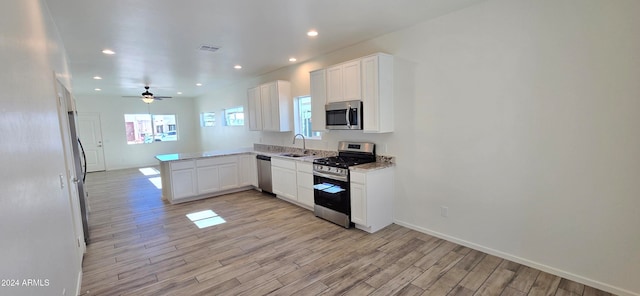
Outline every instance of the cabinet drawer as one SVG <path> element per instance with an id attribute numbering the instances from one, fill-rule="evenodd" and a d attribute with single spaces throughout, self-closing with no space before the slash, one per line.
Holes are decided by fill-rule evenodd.
<path id="1" fill-rule="evenodd" d="M 350 172 L 350 181 L 354 183 L 365 184 L 366 176 L 365 174 L 357 172 Z"/>
<path id="2" fill-rule="evenodd" d="M 292 170 L 296 171 L 296 161 L 290 160 L 286 160 L 279 158 L 274 157 L 273 156 L 271 165 L 274 166 Z"/>
<path id="3" fill-rule="evenodd" d="M 299 172 L 312 173 L 313 165 L 314 164 L 307 162 L 299 161 L 296 163 L 297 167 L 297 171 Z"/>
<path id="4" fill-rule="evenodd" d="M 194 168 L 194 161 L 192 160 L 185 160 L 183 161 L 175 161 L 170 163 L 171 170 L 178 170 L 185 169 Z"/>
<path id="5" fill-rule="evenodd" d="M 237 161 L 237 157 L 233 156 L 224 156 L 220 157 L 214 157 L 198 159 L 196 162 L 197 167 L 209 166 L 216 165 L 232 163 L 236 163 Z"/>

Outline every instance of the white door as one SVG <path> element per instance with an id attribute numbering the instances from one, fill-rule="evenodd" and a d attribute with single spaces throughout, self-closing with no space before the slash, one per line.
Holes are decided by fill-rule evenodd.
<path id="1" fill-rule="evenodd" d="M 105 169 L 104 154 L 100 120 L 100 115 L 97 113 L 82 113 L 78 112 L 78 121 L 79 137 L 82 142 L 86 157 L 87 172 L 104 171 Z"/>
<path id="2" fill-rule="evenodd" d="M 65 185 L 69 193 L 69 198 L 72 214 L 72 218 L 77 245 L 77 254 L 79 262 L 82 262 L 83 257 L 86 247 L 84 241 L 85 239 L 83 231 L 82 212 L 80 208 L 80 202 L 77 184 L 72 181 L 77 178 L 82 178 L 75 169 L 73 150 L 74 141 L 72 140 L 68 112 L 71 98 L 69 92 L 63 84 L 56 80 L 56 87 L 58 103 L 58 111 L 62 141 L 64 148 L 66 170 L 66 180 Z"/>

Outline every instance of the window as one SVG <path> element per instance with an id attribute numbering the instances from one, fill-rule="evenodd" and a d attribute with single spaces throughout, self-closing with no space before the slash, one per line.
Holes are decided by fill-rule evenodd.
<path id="1" fill-rule="evenodd" d="M 225 120 L 226 126 L 243 126 L 244 124 L 244 117 L 243 106 L 239 106 L 237 107 L 226 109 L 224 110 L 225 116 Z"/>
<path id="2" fill-rule="evenodd" d="M 137 144 L 170 141 L 177 141 L 176 119 L 174 115 L 162 115 L 140 114 L 124 114 L 125 124 L 125 128 L 127 144 Z"/>
<path id="3" fill-rule="evenodd" d="M 311 138 L 320 139 L 320 132 L 313 132 L 311 126 L 312 119 L 311 116 L 311 96 L 302 96 L 296 98 L 294 102 L 295 104 L 294 108 L 295 116 L 295 133 L 304 135 L 307 138 Z"/>
<path id="4" fill-rule="evenodd" d="M 215 126 L 215 113 L 213 112 L 202 112 L 200 116 L 201 122 L 201 126 L 204 127 L 211 127 Z"/>

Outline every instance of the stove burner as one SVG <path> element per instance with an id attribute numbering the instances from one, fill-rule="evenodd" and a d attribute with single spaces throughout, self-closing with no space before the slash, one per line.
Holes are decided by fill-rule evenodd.
<path id="1" fill-rule="evenodd" d="M 335 167 L 344 168 L 348 168 L 349 166 L 353 166 L 365 163 L 374 162 L 376 158 L 365 158 L 355 157 L 333 156 L 335 157 L 330 157 L 318 159 L 315 160 L 314 163 L 324 165 Z"/>

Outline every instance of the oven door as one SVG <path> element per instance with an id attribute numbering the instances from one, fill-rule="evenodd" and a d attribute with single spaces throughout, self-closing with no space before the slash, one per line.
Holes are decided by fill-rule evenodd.
<path id="1" fill-rule="evenodd" d="M 351 211 L 350 206 L 350 193 L 348 180 L 339 180 L 323 174 L 314 172 L 314 203 L 319 206 L 339 212 L 349 216 Z"/>

